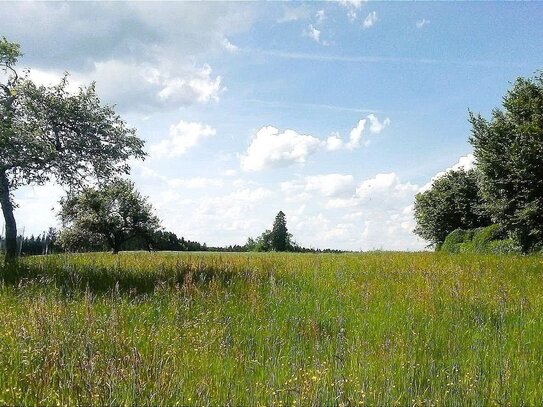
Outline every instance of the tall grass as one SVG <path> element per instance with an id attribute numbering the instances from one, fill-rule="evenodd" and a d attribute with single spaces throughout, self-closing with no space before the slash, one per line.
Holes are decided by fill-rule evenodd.
<path id="1" fill-rule="evenodd" d="M 117 256 L 102 254 L 26 258 L 19 266 L 2 269 L 0 277 L 0 404 L 13 404 L 288 405 L 489 405 L 539 405 L 543 403 L 543 260 L 539 257 L 502 257 L 424 253 L 377 253 L 356 255 L 244 254 L 152 254 L 130 253 Z"/>

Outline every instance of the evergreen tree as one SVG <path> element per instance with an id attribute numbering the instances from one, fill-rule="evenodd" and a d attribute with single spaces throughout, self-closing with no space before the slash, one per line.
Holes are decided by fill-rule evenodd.
<path id="1" fill-rule="evenodd" d="M 287 228 L 286 221 L 286 215 L 281 211 L 276 215 L 271 234 L 271 246 L 272 250 L 277 251 L 285 251 L 289 250 L 290 246 L 290 235 Z"/>

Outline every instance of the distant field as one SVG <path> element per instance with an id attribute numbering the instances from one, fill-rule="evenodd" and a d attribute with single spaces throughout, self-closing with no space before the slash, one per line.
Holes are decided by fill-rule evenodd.
<path id="1" fill-rule="evenodd" d="M 52 404 L 277 405 L 541 405 L 543 401 L 543 257 L 505 257 L 387 252 L 355 255 L 245 254 L 102 254 L 25 258 L 20 269 L 2 270 L 0 292 L 0 404 Z"/>

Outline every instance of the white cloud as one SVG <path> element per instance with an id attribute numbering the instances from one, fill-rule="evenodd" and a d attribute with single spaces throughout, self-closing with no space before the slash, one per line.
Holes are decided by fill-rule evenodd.
<path id="1" fill-rule="evenodd" d="M 59 227 L 55 215 L 60 208 L 58 202 L 64 194 L 64 189 L 57 184 L 51 182 L 41 186 L 27 186 L 19 188 L 15 192 L 15 202 L 19 205 L 15 209 L 14 214 L 17 221 L 18 233 L 27 236 L 34 234 L 38 234 L 49 229 L 49 227 Z M 3 230 L 3 217 L 0 220 L 0 234 Z"/>
<path id="2" fill-rule="evenodd" d="M 51 86 L 58 85 L 63 77 L 63 73 L 59 72 L 49 71 L 38 69 L 32 69 L 29 73 L 29 77 L 36 85 Z M 80 86 L 84 85 L 74 78 L 73 75 L 68 75 L 68 83 L 67 90 L 72 93 L 76 92 Z"/>
<path id="3" fill-rule="evenodd" d="M 357 12 L 361 7 L 365 0 L 339 0 L 338 3 L 344 7 L 347 8 L 347 15 L 350 21 L 354 21 L 357 17 Z"/>
<path id="4" fill-rule="evenodd" d="M 430 181 L 419 189 L 419 192 L 424 192 L 431 188 L 434 181 L 443 176 L 450 171 L 456 171 L 462 168 L 467 171 L 475 168 L 476 164 L 474 154 L 470 153 L 465 156 L 461 156 L 457 163 L 443 171 L 439 172 L 433 177 L 432 177 Z"/>
<path id="5" fill-rule="evenodd" d="M 301 135 L 294 130 L 288 129 L 281 133 L 273 126 L 262 127 L 253 139 L 245 155 L 241 156 L 241 168 L 247 171 L 257 171 L 267 168 L 272 168 L 286 166 L 296 163 L 305 163 L 308 157 L 321 149 L 329 151 L 337 151 L 345 148 L 351 150 L 357 149 L 362 145 L 369 145 L 369 140 L 363 140 L 365 128 L 368 121 L 370 134 L 380 134 L 391 122 L 388 117 L 381 122 L 375 115 L 371 114 L 364 118 L 350 131 L 348 143 L 344 143 L 337 132 L 332 134 L 324 141 L 310 135 Z"/>
<path id="6" fill-rule="evenodd" d="M 98 95 L 107 103 L 118 105 L 122 109 L 150 110 L 158 108 L 187 106 L 198 103 L 206 103 L 219 100 L 219 95 L 225 89 L 221 84 L 221 76 L 213 76 L 211 68 L 207 63 L 200 67 L 192 65 L 182 65 L 171 67 L 165 61 L 157 61 L 153 64 L 142 62 L 127 62 L 115 59 L 111 59 L 106 61 L 94 62 L 90 70 L 80 71 L 72 71 L 69 77 L 68 91 L 75 91 L 81 86 L 86 86 L 95 80 Z M 46 85 L 57 84 L 63 75 L 62 71 L 35 69 L 30 69 L 30 78 L 40 84 Z"/>
<path id="7" fill-rule="evenodd" d="M 197 102 L 205 103 L 211 101 L 216 101 L 220 98 L 218 96 L 221 90 L 221 76 L 213 78 L 211 76 L 212 71 L 210 66 L 206 64 L 200 69 L 195 70 L 190 77 L 172 77 L 164 79 L 160 85 L 162 88 L 158 94 L 159 100 L 182 105 L 188 105 Z"/>
<path id="8" fill-rule="evenodd" d="M 430 24 L 430 20 L 425 20 L 427 19 L 423 18 L 422 19 L 417 21 L 416 23 L 416 27 L 419 29 L 423 27 L 428 24 Z"/>
<path id="9" fill-rule="evenodd" d="M 376 11 L 371 11 L 366 17 L 363 22 L 363 28 L 367 29 L 368 28 L 372 27 L 378 20 L 378 17 Z"/>
<path id="10" fill-rule="evenodd" d="M 223 45 L 225 49 L 231 52 L 234 52 L 239 50 L 239 47 L 238 47 L 230 42 L 227 38 L 224 38 L 223 41 Z"/>
<path id="11" fill-rule="evenodd" d="M 170 126 L 169 137 L 163 140 L 159 143 L 151 146 L 151 156 L 154 158 L 159 158 L 164 157 L 168 158 L 175 157 L 182 155 L 189 149 L 197 145 L 202 140 L 216 134 L 216 130 L 209 126 L 196 122 L 187 122 L 180 120 L 178 124 Z"/>
<path id="12" fill-rule="evenodd" d="M 311 197 L 307 193 L 315 192 L 324 197 L 335 197 L 352 195 L 354 192 L 354 179 L 352 175 L 338 174 L 324 174 L 322 175 L 305 176 L 302 180 L 289 181 L 281 183 L 281 189 L 287 196 L 291 195 L 298 196 L 301 194 L 305 195 L 305 199 Z"/>
<path id="13" fill-rule="evenodd" d="M 412 199 L 418 190 L 418 186 L 410 183 L 402 183 L 396 173 L 379 173 L 373 178 L 364 181 L 357 187 L 355 195 L 363 202 L 374 201 L 379 201 L 379 205 L 384 205 L 395 204 L 395 201 L 407 198 Z"/>
<path id="14" fill-rule="evenodd" d="M 338 133 L 333 133 L 327 138 L 326 143 L 326 149 L 329 151 L 336 151 L 342 148 L 343 147 L 343 143 Z"/>
<path id="15" fill-rule="evenodd" d="M 390 125 L 391 121 L 389 118 L 385 118 L 382 122 L 373 114 L 369 114 L 366 118 L 361 119 L 354 128 L 352 128 L 349 134 L 349 140 L 345 145 L 346 149 L 353 150 L 358 148 L 362 145 L 369 146 L 370 140 L 363 141 L 367 122 L 369 121 L 369 130 L 371 134 L 380 134 L 384 129 Z M 331 135 L 327 141 L 327 147 L 329 150 L 338 149 L 342 146 L 338 141 L 338 135 Z"/>
<path id="16" fill-rule="evenodd" d="M 366 120 L 367 119 L 360 119 L 356 127 L 353 128 L 350 132 L 349 138 L 349 142 L 346 145 L 348 149 L 355 149 L 359 147 L 360 147 L 361 142 L 363 133 L 365 128 Z"/>
<path id="17" fill-rule="evenodd" d="M 369 114 L 367 117 L 370 122 L 370 124 L 369 131 L 374 134 L 380 134 L 389 124 L 390 126 L 391 121 L 389 118 L 385 118 L 382 123 L 379 120 L 374 114 Z"/>
<path id="18" fill-rule="evenodd" d="M 244 171 L 259 171 L 268 168 L 282 167 L 298 163 L 304 164 L 310 155 L 314 154 L 322 145 L 321 140 L 312 136 L 300 134 L 294 130 L 288 129 L 281 133 L 278 129 L 272 126 L 267 126 L 260 129 L 252 140 L 245 155 L 241 157 L 241 166 Z"/>
<path id="19" fill-rule="evenodd" d="M 310 38 L 314 40 L 315 42 L 320 43 L 320 34 L 321 34 L 320 30 L 316 29 L 312 24 L 310 24 L 307 29 L 303 31 L 303 35 Z"/>
<path id="20" fill-rule="evenodd" d="M 362 4 L 366 2 L 366 0 L 339 0 L 338 3 L 345 7 L 359 9 L 361 8 Z"/>
<path id="21" fill-rule="evenodd" d="M 425 243 L 413 234 L 415 223 L 413 216 L 413 200 L 419 186 L 406 182 L 402 182 L 396 173 L 381 173 L 362 181 L 355 187 L 354 179 L 351 175 L 330 174 L 305 178 L 281 183 L 281 188 L 286 200 L 304 205 L 304 212 L 292 218 L 294 236 L 300 242 L 308 246 L 323 247 L 346 247 L 365 250 L 378 249 L 424 249 Z M 316 208 L 314 202 L 321 203 Z M 323 210 L 316 214 L 314 210 Z"/>

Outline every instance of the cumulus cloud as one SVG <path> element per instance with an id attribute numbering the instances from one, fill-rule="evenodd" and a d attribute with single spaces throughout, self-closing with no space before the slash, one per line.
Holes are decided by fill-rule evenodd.
<path id="1" fill-rule="evenodd" d="M 268 168 L 282 167 L 298 163 L 305 163 L 310 155 L 314 154 L 321 147 L 322 143 L 319 139 L 310 135 L 306 135 L 300 134 L 294 130 L 288 129 L 283 132 L 272 126 L 267 126 L 261 128 L 256 134 L 247 150 L 246 154 L 241 157 L 241 166 L 244 171 L 259 171 Z"/>
<path id="2" fill-rule="evenodd" d="M 368 139 L 364 140 L 364 134 L 366 126 L 369 120 L 369 132 L 372 134 L 377 135 L 381 133 L 384 129 L 390 125 L 391 121 L 389 118 L 385 118 L 382 122 L 373 114 L 369 114 L 366 118 L 361 119 L 354 128 L 352 128 L 349 134 L 349 139 L 345 146 L 347 149 L 352 150 L 359 148 L 362 145 L 369 146 L 370 140 Z M 335 144 L 333 145 L 337 148 L 337 140 L 333 140 Z"/>
<path id="3" fill-rule="evenodd" d="M 2 32 L 9 38 L 19 41 L 25 54 L 21 61 L 21 66 L 30 67 L 38 76 L 60 78 L 65 70 L 71 72 L 71 81 L 87 85 L 92 81 L 96 81 L 98 93 L 105 102 L 116 105 L 121 112 L 134 111 L 158 111 L 218 100 L 221 91 L 225 90 L 220 75 L 214 73 L 204 59 L 213 54 L 236 51 L 237 47 L 229 40 L 237 34 L 249 29 L 257 18 L 254 6 L 247 4 L 163 3 L 158 8 L 155 4 L 134 2 L 130 3 L 26 3 L 0 4 L 0 13 L 3 17 Z"/>
<path id="4" fill-rule="evenodd" d="M 343 143 L 337 132 L 333 133 L 327 138 L 326 143 L 326 149 L 329 151 L 335 151 L 340 149 L 343 147 Z"/>
<path id="5" fill-rule="evenodd" d="M 68 90 L 75 91 L 81 86 L 86 86 L 95 81 L 98 94 L 106 103 L 118 105 L 122 110 L 153 110 L 159 107 L 163 108 L 187 106 L 198 103 L 206 103 L 219 100 L 219 95 L 225 88 L 221 85 L 221 76 L 213 76 L 211 67 L 206 64 L 199 67 L 194 65 L 180 65 L 173 68 L 168 67 L 165 61 L 158 61 L 154 64 L 142 62 L 128 62 L 112 59 L 107 61 L 93 62 L 91 70 L 81 71 L 74 71 L 70 73 Z M 30 69 L 30 78 L 39 84 L 48 85 L 58 83 L 63 75 L 62 71 L 35 69 Z"/>
<path id="6" fill-rule="evenodd" d="M 419 192 L 423 192 L 431 188 L 434 181 L 443 176 L 450 171 L 456 171 L 462 168 L 467 171 L 475 168 L 476 164 L 474 154 L 470 153 L 465 156 L 461 156 L 458 161 L 458 162 L 443 171 L 439 172 L 434 176 L 433 176 L 429 182 L 420 188 Z"/>
<path id="7" fill-rule="evenodd" d="M 376 11 L 372 11 L 367 15 L 362 24 L 364 29 L 370 28 L 370 27 L 374 26 L 377 21 L 378 21 L 378 17 Z"/>
<path id="8" fill-rule="evenodd" d="M 423 18 L 422 19 L 417 21 L 416 23 L 416 27 L 419 29 L 420 29 L 425 26 L 425 25 L 430 24 L 430 20 L 425 20 L 427 19 Z"/>
<path id="9" fill-rule="evenodd" d="M 297 163 L 305 163 L 309 156 L 320 150 L 333 151 L 344 149 L 353 150 L 369 144 L 369 140 L 364 140 L 364 134 L 367 123 L 369 122 L 369 132 L 373 134 L 380 134 L 391 122 L 389 118 L 380 121 L 375 115 L 371 114 L 365 118 L 361 119 L 350 132 L 348 141 L 344 143 L 338 133 L 333 133 L 324 140 L 310 135 L 302 135 L 294 130 L 288 129 L 281 133 L 278 129 L 272 126 L 262 127 L 253 139 L 245 155 L 241 155 L 241 167 L 246 171 L 257 171 L 269 168 L 283 167 Z"/>
<path id="10" fill-rule="evenodd" d="M 158 94 L 159 99 L 163 101 L 183 105 L 187 105 L 195 102 L 195 101 L 204 103 L 213 100 L 218 100 L 218 95 L 221 89 L 221 77 L 211 78 L 211 67 L 206 64 L 201 68 L 194 71 L 190 78 L 181 77 L 165 78 L 161 82 L 159 78 L 159 84 L 162 88 Z"/>
<path id="11" fill-rule="evenodd" d="M 417 185 L 409 183 L 402 183 L 398 175 L 394 173 L 379 173 L 373 178 L 363 181 L 356 189 L 355 196 L 363 202 L 373 200 L 379 201 L 381 205 L 394 204 L 394 201 L 407 198 L 411 199 L 418 190 L 419 189 Z"/>
<path id="12" fill-rule="evenodd" d="M 370 124 L 369 131 L 374 134 L 380 134 L 386 127 L 390 125 L 391 121 L 389 118 L 385 118 L 381 123 L 379 120 L 374 114 L 370 114 L 366 117 L 370 122 Z"/>
<path id="13" fill-rule="evenodd" d="M 304 244 L 322 247 L 346 247 L 365 250 L 378 249 L 423 249 L 426 245 L 412 233 L 415 223 L 413 216 L 413 199 L 419 188 L 416 184 L 402 181 L 396 173 L 379 173 L 372 177 L 355 183 L 354 177 L 347 174 L 328 174 L 303 178 L 281 183 L 281 189 L 287 201 L 296 202 L 304 207 L 304 212 L 293 217 L 293 229 L 298 240 Z M 318 206 L 308 204 L 318 202 Z"/>
<path id="14" fill-rule="evenodd" d="M 365 128 L 366 123 L 366 119 L 361 119 L 358 123 L 350 132 L 349 136 L 349 140 L 346 146 L 347 148 L 352 150 L 357 148 L 360 147 L 363 133 Z"/>
<path id="15" fill-rule="evenodd" d="M 154 158 L 160 158 L 164 157 L 169 158 L 176 157 L 184 154 L 186 151 L 195 146 L 204 139 L 216 135 L 216 130 L 208 125 L 196 122 L 186 122 L 181 120 L 175 125 L 170 125 L 169 137 L 156 144 L 151 147 L 151 156 Z"/>

